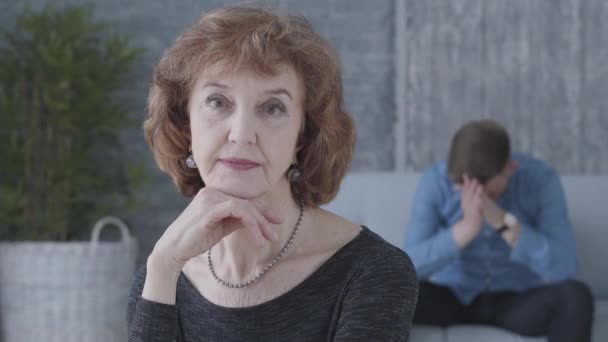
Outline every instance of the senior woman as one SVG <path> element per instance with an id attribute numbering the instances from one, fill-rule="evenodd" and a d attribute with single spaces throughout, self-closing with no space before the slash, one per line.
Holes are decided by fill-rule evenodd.
<path id="1" fill-rule="evenodd" d="M 354 124 L 343 108 L 342 86 L 338 62 L 328 45 L 303 18 L 278 14 L 268 9 L 241 6 L 220 9 L 206 14 L 192 27 L 184 32 L 164 54 L 154 72 L 149 101 L 149 116 L 144 125 L 146 138 L 161 169 L 170 175 L 182 194 L 192 198 L 190 204 L 166 230 L 135 277 L 128 305 L 128 317 L 131 341 L 408 341 L 417 294 L 416 274 L 408 256 L 365 227 L 358 226 L 319 207 L 333 199 L 350 164 L 355 140 Z"/>

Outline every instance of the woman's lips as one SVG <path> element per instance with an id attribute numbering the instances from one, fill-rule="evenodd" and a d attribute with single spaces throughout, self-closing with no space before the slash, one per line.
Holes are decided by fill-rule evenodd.
<path id="1" fill-rule="evenodd" d="M 244 159 L 230 158 L 228 159 L 220 159 L 220 163 L 225 166 L 231 169 L 239 171 L 244 171 L 252 169 L 259 166 L 260 164 L 256 162 L 250 160 Z"/>

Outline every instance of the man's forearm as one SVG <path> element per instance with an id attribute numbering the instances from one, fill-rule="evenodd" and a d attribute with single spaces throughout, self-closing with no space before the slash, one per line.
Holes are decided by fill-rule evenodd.
<path id="1" fill-rule="evenodd" d="M 503 225 L 504 221 L 503 219 L 506 211 L 497 205 L 495 201 L 486 195 L 484 195 L 483 213 L 485 221 L 495 229 L 499 229 Z"/>
<path id="2" fill-rule="evenodd" d="M 480 230 L 475 228 L 471 224 L 467 222 L 463 219 L 456 223 L 452 228 L 452 232 L 454 240 L 459 249 L 463 249 L 476 237 Z"/>
<path id="3" fill-rule="evenodd" d="M 522 226 L 521 224 L 517 224 L 516 226 L 511 227 L 507 230 L 501 235 L 502 237 L 507 243 L 512 249 L 516 244 L 519 239 L 521 232 Z"/>
<path id="4" fill-rule="evenodd" d="M 494 201 L 491 198 L 487 197 L 484 200 L 483 212 L 486 222 L 496 230 L 500 229 L 505 224 L 504 220 L 505 214 L 508 212 L 502 208 Z M 502 233 L 501 236 L 507 243 L 512 249 L 517 242 L 519 238 L 521 231 L 522 227 L 519 223 L 515 226 L 512 226 Z"/>

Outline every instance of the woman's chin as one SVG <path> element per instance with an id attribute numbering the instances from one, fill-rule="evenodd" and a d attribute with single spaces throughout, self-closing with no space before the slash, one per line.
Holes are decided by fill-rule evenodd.
<path id="1" fill-rule="evenodd" d="M 224 180 L 213 184 L 208 184 L 206 185 L 216 189 L 231 196 L 244 199 L 249 199 L 258 197 L 265 192 L 259 184 L 254 183 L 250 181 L 242 180 Z"/>

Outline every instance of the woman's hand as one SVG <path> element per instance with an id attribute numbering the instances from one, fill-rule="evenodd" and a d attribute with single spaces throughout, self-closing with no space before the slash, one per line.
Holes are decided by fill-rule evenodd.
<path id="1" fill-rule="evenodd" d="M 187 207 L 180 215 L 166 230 L 156 244 L 147 261 L 147 274 L 142 297 L 148 300 L 168 304 L 175 304 L 176 283 L 183 267 L 188 260 L 206 252 L 226 236 L 238 229 L 250 229 L 256 243 L 261 246 L 278 238 L 270 225 L 282 222 L 271 213 L 259 210 L 252 201 L 236 198 L 212 188 L 205 187 L 200 190 Z"/>
<path id="2" fill-rule="evenodd" d="M 258 210 L 251 201 L 233 197 L 212 188 L 205 187 L 200 190 L 187 207 L 180 215 L 168 228 L 157 242 L 151 255 L 165 259 L 166 266 L 172 268 L 174 272 L 179 273 L 187 261 L 194 257 L 204 253 L 226 236 L 238 229 L 249 229 L 254 237 L 257 244 L 262 247 L 266 242 L 275 240 L 277 236 L 270 226 L 281 222 L 270 213 Z"/>

